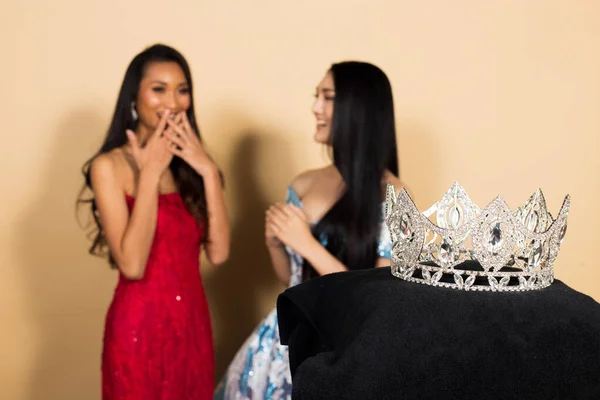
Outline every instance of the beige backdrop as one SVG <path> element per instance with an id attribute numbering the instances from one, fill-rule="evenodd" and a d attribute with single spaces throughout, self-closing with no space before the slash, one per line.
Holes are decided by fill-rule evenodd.
<path id="1" fill-rule="evenodd" d="M 456 179 L 462 183 L 475 201 L 484 206 L 501 192 L 512 207 L 519 206 L 538 186 L 544 190 L 552 213 L 556 214 L 566 192 L 574 196 L 567 237 L 557 263 L 557 278 L 600 301 L 598 243 L 600 180 L 598 151 L 600 127 L 600 2 L 592 0 L 390 1 L 385 0 L 219 1 L 141 1 L 24 0 L 2 4 L 3 23 L 0 102 L 2 119 L 0 229 L 0 385 L 3 399 L 20 400 L 100 399 L 99 374 L 103 321 L 117 277 L 104 262 L 87 254 L 88 242 L 74 219 L 74 200 L 81 183 L 80 166 L 101 144 L 125 69 L 134 54 L 157 40 L 177 47 L 189 58 L 195 79 L 198 113 L 206 143 L 225 173 L 233 236 L 232 260 L 217 269 L 204 263 L 203 270 L 213 316 L 218 375 L 258 321 L 273 307 L 279 287 L 270 267 L 263 244 L 263 213 L 268 204 L 283 198 L 286 185 L 299 171 L 325 164 L 324 151 L 311 140 L 314 124 L 310 110 L 314 88 L 331 62 L 347 59 L 369 60 L 384 68 L 392 81 L 396 102 L 402 175 L 423 210 L 439 198 Z"/>

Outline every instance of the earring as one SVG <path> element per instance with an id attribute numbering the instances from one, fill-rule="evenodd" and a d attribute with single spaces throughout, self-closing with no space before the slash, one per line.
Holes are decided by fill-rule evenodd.
<path id="1" fill-rule="evenodd" d="M 137 120 L 139 117 L 137 112 L 135 108 L 135 104 L 133 101 L 131 104 L 131 114 L 134 121 L 138 121 Z"/>

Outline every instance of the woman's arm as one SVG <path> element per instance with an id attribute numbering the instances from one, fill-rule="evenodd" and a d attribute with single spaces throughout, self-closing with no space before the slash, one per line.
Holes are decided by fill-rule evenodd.
<path id="1" fill-rule="evenodd" d="M 299 253 L 309 262 L 319 275 L 324 275 L 337 272 L 348 271 L 347 267 L 330 253 L 326 249 L 322 244 L 315 240 L 311 244 L 299 251 Z"/>
<path id="2" fill-rule="evenodd" d="M 141 170 L 137 189 L 135 206 L 130 216 L 124 193 L 120 187 L 116 176 L 114 161 L 107 155 L 100 155 L 91 163 L 91 180 L 100 219 L 111 254 L 124 276 L 133 280 L 141 279 L 144 275 L 145 270 L 156 227 L 158 203 L 158 194 L 159 174 Z"/>
<path id="3" fill-rule="evenodd" d="M 208 260 L 215 265 L 220 265 L 228 259 L 230 248 L 230 229 L 219 170 L 215 164 L 205 151 L 198 135 L 192 127 L 185 112 L 180 112 L 173 121 L 168 121 L 169 126 L 173 130 L 165 132 L 165 137 L 175 145 L 170 147 L 171 152 L 183 160 L 202 177 L 204 181 L 208 223 L 207 241 L 205 249 Z"/>
<path id="4" fill-rule="evenodd" d="M 291 269 L 289 256 L 282 244 L 281 246 L 275 247 L 267 246 L 272 264 L 277 277 L 284 285 L 288 286 L 291 278 Z"/>
<path id="5" fill-rule="evenodd" d="M 265 220 L 265 243 L 270 255 L 273 268 L 279 281 L 288 287 L 291 277 L 291 268 L 289 256 L 284 245 L 276 236 L 272 226 L 269 222 L 268 211 Z"/>
<path id="6" fill-rule="evenodd" d="M 124 192 L 117 176 L 114 156 L 107 154 L 99 155 L 91 164 L 90 177 L 100 218 L 100 222 L 104 230 L 105 236 L 112 255 L 123 275 L 132 280 L 142 279 L 144 274 L 156 227 L 158 204 L 158 190 L 161 174 L 168 168 L 173 156 L 169 150 L 169 143 L 159 135 L 165 127 L 168 116 L 168 111 L 162 117 L 156 129 L 142 149 L 134 132 L 127 130 L 127 134 L 131 148 L 131 154 L 139 170 L 139 177 L 136 183 L 136 203 L 130 216 Z"/>
<path id="7" fill-rule="evenodd" d="M 202 173 L 205 185 L 205 193 L 207 205 L 208 223 L 208 231 L 207 240 L 205 248 L 207 257 L 210 262 L 215 265 L 219 265 L 228 260 L 230 248 L 230 227 L 222 187 L 221 178 L 218 169 L 215 167 Z"/>

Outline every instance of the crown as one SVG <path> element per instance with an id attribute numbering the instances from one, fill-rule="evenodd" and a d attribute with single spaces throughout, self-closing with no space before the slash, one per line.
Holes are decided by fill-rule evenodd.
<path id="1" fill-rule="evenodd" d="M 388 184 L 386 198 L 385 217 L 393 244 L 391 267 L 393 275 L 407 281 L 462 290 L 507 291 L 522 291 L 542 289 L 550 285 L 554 279 L 553 263 L 556 259 L 567 228 L 567 220 L 570 204 L 570 195 L 566 196 L 556 219 L 548 213 L 542 191 L 538 189 L 523 205 L 512 212 L 502 197 L 498 195 L 483 211 L 471 201 L 464 189 L 457 182 L 452 185 L 443 198 L 426 211 L 420 213 L 406 190 L 402 189 L 397 196 L 394 187 Z M 435 225 L 430 219 L 435 213 Z"/>

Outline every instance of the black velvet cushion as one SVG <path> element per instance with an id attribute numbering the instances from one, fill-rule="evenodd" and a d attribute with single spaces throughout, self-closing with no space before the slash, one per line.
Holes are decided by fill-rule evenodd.
<path id="1" fill-rule="evenodd" d="M 277 303 L 281 341 L 289 346 L 294 400 L 347 399 L 600 399 L 600 304 L 558 281 L 543 290 L 513 293 L 469 292 L 433 287 L 404 281 L 392 276 L 389 267 L 327 275 L 289 289 L 280 295 Z"/>

